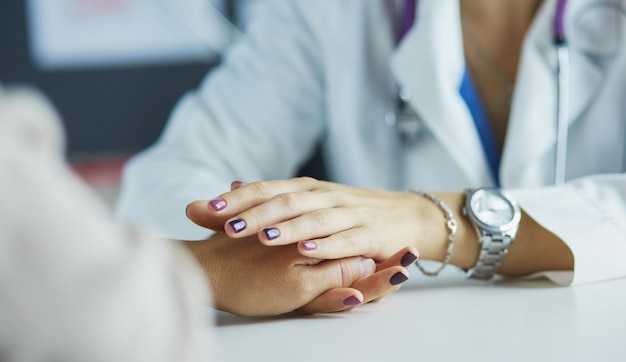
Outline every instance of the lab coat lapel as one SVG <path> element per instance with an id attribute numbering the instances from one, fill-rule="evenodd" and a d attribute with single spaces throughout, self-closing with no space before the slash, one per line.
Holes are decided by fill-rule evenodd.
<path id="1" fill-rule="evenodd" d="M 619 17 L 624 16 L 617 11 L 613 3 L 594 0 L 585 0 L 572 3 L 567 13 L 567 33 L 570 52 L 570 88 L 571 92 L 570 111 L 571 118 L 569 120 L 570 125 L 581 119 L 584 113 L 591 105 L 597 96 L 605 78 L 605 68 L 601 67 L 602 59 L 613 56 L 618 48 L 618 40 Z"/>
<path id="2" fill-rule="evenodd" d="M 525 42 L 514 92 L 511 115 L 501 162 L 500 176 L 503 187 L 536 186 L 551 184 L 554 178 L 554 160 L 556 133 L 557 91 L 556 53 L 552 40 L 552 19 L 555 9 L 555 0 L 550 0 L 543 4 L 531 28 Z M 590 55 L 570 45 L 570 93 L 569 122 L 570 126 L 582 116 L 593 100 L 603 80 L 603 74 L 600 68 L 591 60 Z M 568 15 L 577 10 L 573 8 L 568 10 Z"/>
<path id="3" fill-rule="evenodd" d="M 411 104 L 431 133 L 453 158 L 472 185 L 489 185 L 493 182 L 483 150 L 470 114 L 465 103 L 459 94 L 459 88 L 465 68 L 463 48 L 459 17 L 459 5 L 457 1 L 421 1 L 415 25 L 405 37 L 392 57 L 393 72 L 397 81 L 409 94 Z"/>

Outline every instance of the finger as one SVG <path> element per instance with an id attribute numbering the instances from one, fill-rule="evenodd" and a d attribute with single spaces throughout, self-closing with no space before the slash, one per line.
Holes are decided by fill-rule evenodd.
<path id="1" fill-rule="evenodd" d="M 243 181 L 237 180 L 236 180 L 231 183 L 230 188 L 231 191 L 236 190 L 246 185 L 247 183 Z"/>
<path id="2" fill-rule="evenodd" d="M 303 239 L 296 239 L 292 241 L 286 238 L 285 231 L 291 232 L 305 224 L 315 224 L 299 232 L 298 235 L 309 238 L 313 236 L 308 231 L 314 228 L 316 232 L 315 236 L 324 236 L 343 229 L 335 224 L 345 224 L 345 218 L 334 218 L 326 215 L 327 212 L 339 213 L 334 209 L 337 205 L 338 197 L 333 197 L 334 192 L 316 192 L 307 191 L 303 192 L 296 192 L 282 193 L 263 203 L 240 213 L 226 221 L 225 228 L 230 237 L 245 237 L 259 232 L 260 240 L 273 245 L 283 245 Z M 287 224 L 284 231 L 282 223 L 301 216 L 307 216 L 298 220 L 298 225 Z M 333 220 L 335 225 L 329 225 Z"/>
<path id="3" fill-rule="evenodd" d="M 405 247 L 400 250 L 393 255 L 389 259 L 385 260 L 377 265 L 377 271 L 383 270 L 393 266 L 401 266 L 407 268 L 415 262 L 418 258 L 419 254 L 416 248 L 412 247 Z"/>
<path id="4" fill-rule="evenodd" d="M 199 226 L 207 228 L 216 231 L 224 231 L 224 218 L 215 217 L 213 211 L 213 206 L 209 204 L 212 201 L 203 200 L 199 200 L 191 203 L 187 205 L 186 210 L 186 214 L 189 219 L 193 222 Z"/>
<path id="5" fill-rule="evenodd" d="M 400 266 L 395 266 L 379 271 L 369 277 L 361 279 L 355 282 L 351 287 L 360 290 L 364 297 L 363 303 L 366 303 L 371 301 L 378 300 L 399 289 L 403 283 L 409 279 L 409 274 L 408 270 Z"/>
<path id="6" fill-rule="evenodd" d="M 309 301 L 301 307 L 301 313 L 314 313 L 324 311 L 333 311 L 342 310 L 351 306 L 360 304 L 363 300 L 363 295 L 359 292 L 348 287 L 356 281 L 362 278 L 367 278 L 375 273 L 376 266 L 373 260 L 369 258 L 355 257 L 336 260 L 327 260 L 314 265 L 300 264 L 295 266 L 301 273 L 307 273 L 306 278 L 311 281 L 308 285 L 312 288 L 311 293 L 314 293 Z"/>
<path id="7" fill-rule="evenodd" d="M 258 237 L 261 242 L 267 245 L 284 245 L 298 242 L 304 240 L 309 240 L 318 239 L 357 227 L 359 221 L 358 216 L 355 212 L 351 212 L 349 208 L 326 208 L 311 211 L 292 219 L 265 227 L 258 233 Z M 358 253 L 344 256 L 360 255 Z"/>
<path id="8" fill-rule="evenodd" d="M 186 212 L 188 218 L 197 225 L 217 231 L 224 231 L 224 222 L 230 215 L 219 215 L 219 211 L 223 210 L 227 205 L 227 201 L 221 198 L 217 198 L 210 200 L 201 200 L 195 201 L 187 205 Z M 231 183 L 230 188 L 231 191 L 236 190 L 248 184 L 241 180 L 236 180 Z"/>
<path id="9" fill-rule="evenodd" d="M 375 262 L 371 258 L 355 257 L 347 258 L 333 260 L 328 260 L 312 265 L 298 265 L 295 267 L 300 267 L 303 272 L 313 273 L 307 277 L 313 280 L 311 284 L 315 286 L 316 290 L 329 290 L 337 288 L 348 288 L 359 279 L 366 278 L 374 274 L 376 270 Z"/>
<path id="10" fill-rule="evenodd" d="M 401 267 L 392 267 L 376 273 L 368 277 L 363 278 L 357 281 L 353 284 L 353 288 L 340 288 L 329 290 L 298 310 L 301 314 L 307 314 L 335 312 L 348 310 L 365 303 L 379 300 L 399 289 L 404 282 L 409 279 L 409 274 L 407 270 Z M 355 294 L 355 290 L 361 292 Z"/>
<path id="11" fill-rule="evenodd" d="M 216 198 L 212 200 L 213 212 L 230 215 L 231 217 L 243 211 L 267 201 L 280 194 L 294 192 L 311 190 L 318 181 L 312 178 L 306 177 L 302 177 L 285 180 L 280 180 L 257 182 L 252 182 L 220 195 Z"/>
<path id="12" fill-rule="evenodd" d="M 360 255 L 377 259 L 386 259 L 390 255 L 385 255 L 381 248 L 382 240 L 376 240 L 374 234 L 371 230 L 361 227 L 356 227 L 330 235 L 331 236 L 316 239 L 300 241 L 298 244 L 298 250 L 303 256 L 325 259 L 335 259 Z"/>
<path id="13" fill-rule="evenodd" d="M 332 289 L 322 294 L 304 306 L 297 310 L 299 313 L 307 315 L 309 314 L 337 312 L 353 308 L 363 303 L 364 297 L 360 291 L 352 288 L 335 288 L 337 289 Z"/>

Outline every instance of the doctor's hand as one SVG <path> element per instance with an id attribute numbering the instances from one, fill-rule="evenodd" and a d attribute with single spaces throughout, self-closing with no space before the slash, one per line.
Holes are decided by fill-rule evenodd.
<path id="1" fill-rule="evenodd" d="M 294 245 L 271 247 L 261 244 L 255 236 L 233 239 L 223 233 L 218 233 L 208 240 L 186 242 L 187 246 L 199 262 L 210 282 L 216 307 L 218 309 L 242 316 L 263 316 L 276 315 L 297 311 L 303 314 L 344 311 L 370 301 L 377 300 L 398 289 L 401 283 L 407 280 L 409 273 L 402 265 L 403 261 L 414 261 L 417 257 L 416 250 L 409 248 L 402 249 L 391 258 L 377 265 L 369 258 L 355 257 L 333 260 L 313 259 L 301 256 Z"/>
<path id="2" fill-rule="evenodd" d="M 230 192 L 225 193 L 210 201 L 196 201 L 187 206 L 187 215 L 196 224 L 218 231 L 223 231 L 231 237 L 236 239 L 256 235 L 263 244 L 273 246 L 296 243 L 301 254 L 312 258 L 333 259 L 360 255 L 373 258 L 378 261 L 388 259 L 398 250 L 407 246 L 418 247 L 419 241 L 441 236 L 433 236 L 431 224 L 435 224 L 436 232 L 440 233 L 444 223 L 443 215 L 434 205 L 417 194 L 363 189 L 303 177 L 294 179 L 244 184 L 235 181 Z"/>

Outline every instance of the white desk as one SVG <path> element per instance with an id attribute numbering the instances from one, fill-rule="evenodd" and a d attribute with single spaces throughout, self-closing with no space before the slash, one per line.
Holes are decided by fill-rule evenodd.
<path id="1" fill-rule="evenodd" d="M 266 319 L 239 318 L 226 313 L 217 314 L 218 336 L 226 362 L 255 361 L 342 361 L 375 361 L 379 362 L 424 361 L 626 361 L 626 279 L 572 287 L 557 287 L 546 281 L 533 281 L 488 283 L 464 280 L 454 269 L 435 279 L 421 276 L 416 269 L 411 268 L 411 278 L 400 290 L 378 303 L 372 303 L 349 312 L 311 316 L 290 316 Z"/>

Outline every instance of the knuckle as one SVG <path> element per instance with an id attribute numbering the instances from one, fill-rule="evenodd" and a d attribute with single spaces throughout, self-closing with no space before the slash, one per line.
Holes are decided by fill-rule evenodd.
<path id="1" fill-rule="evenodd" d="M 353 250 L 354 248 L 357 244 L 357 242 L 353 236 L 348 233 L 344 232 L 336 235 L 336 236 L 345 250 Z"/>
<path id="2" fill-rule="evenodd" d="M 317 283 L 313 279 L 310 274 L 306 273 L 301 269 L 297 269 L 299 270 L 295 271 L 289 283 L 293 294 L 295 298 L 304 300 L 308 299 L 315 294 L 315 290 Z"/>
<path id="3" fill-rule="evenodd" d="M 343 191 L 335 190 L 329 190 L 331 191 L 326 191 L 328 196 L 331 200 L 337 204 L 344 203 L 345 198 L 345 194 Z"/>
<path id="4" fill-rule="evenodd" d="M 307 176 L 301 176 L 303 177 L 298 177 L 297 180 L 298 181 L 306 185 L 310 185 L 318 181 L 317 180 L 317 179 Z"/>
<path id="5" fill-rule="evenodd" d="M 301 207 L 301 203 L 296 193 L 285 193 L 280 195 L 279 194 L 278 199 L 288 208 L 294 210 L 299 210 Z"/>
<path id="6" fill-rule="evenodd" d="M 300 285 L 300 295 L 305 298 L 303 299 L 308 299 L 312 296 L 319 293 L 320 292 L 316 291 L 315 283 L 311 282 L 304 282 L 306 283 Z"/>
<path id="7" fill-rule="evenodd" d="M 272 196 L 272 189 L 269 183 L 269 182 L 258 181 L 251 184 L 258 195 L 259 195 L 263 198 L 268 198 Z"/>
<path id="8" fill-rule="evenodd" d="M 321 228 L 324 228 L 330 224 L 330 219 L 326 213 L 322 210 L 316 210 L 312 212 L 311 211 L 311 216 L 316 224 Z"/>

